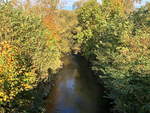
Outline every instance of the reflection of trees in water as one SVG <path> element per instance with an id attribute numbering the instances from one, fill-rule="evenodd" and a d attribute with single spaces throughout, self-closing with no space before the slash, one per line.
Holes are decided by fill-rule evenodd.
<path id="1" fill-rule="evenodd" d="M 92 79 L 89 77 L 87 76 L 93 76 L 90 74 L 92 74 L 88 68 L 86 61 L 85 61 L 82 59 L 76 59 L 79 57 L 66 57 L 68 58 L 64 60 L 70 63 L 67 63 L 69 64 L 64 66 L 64 67 L 59 73 L 57 77 L 58 77 L 56 81 L 56 86 L 53 88 L 52 93 L 50 97 L 47 101 L 51 101 L 52 99 L 52 103 L 50 103 L 54 105 L 46 105 L 48 106 L 47 109 L 48 113 L 90 113 L 97 113 L 97 112 L 99 109 L 99 93 L 101 93 L 100 90 L 101 89 L 98 84 L 95 83 L 94 79 Z M 53 112 L 49 111 L 49 109 L 52 109 Z M 81 63 L 80 60 L 83 60 Z"/>

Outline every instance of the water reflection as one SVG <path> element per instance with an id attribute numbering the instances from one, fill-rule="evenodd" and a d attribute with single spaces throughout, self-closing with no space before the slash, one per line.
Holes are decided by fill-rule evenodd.
<path id="1" fill-rule="evenodd" d="M 57 76 L 56 84 L 53 88 L 51 94 L 48 98 L 46 102 L 46 113 L 105 113 L 106 109 L 105 111 L 104 108 L 101 107 L 100 102 L 100 97 L 103 92 L 103 91 L 95 81 L 91 74 L 92 74 L 90 70 L 88 68 L 86 63 L 83 59 L 79 59 L 75 57 L 71 56 L 67 56 L 64 60 L 65 62 L 64 67 L 62 71 L 58 73 L 58 78 Z"/>

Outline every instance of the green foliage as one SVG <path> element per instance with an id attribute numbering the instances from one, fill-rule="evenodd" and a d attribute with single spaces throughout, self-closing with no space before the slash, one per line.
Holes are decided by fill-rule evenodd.
<path id="1" fill-rule="evenodd" d="M 29 15 L 25 13 L 23 13 L 17 9 L 12 9 L 12 7 L 8 5 L 1 7 L 0 14 L 1 21 L 0 22 L 0 34 L 1 40 L 8 40 L 14 42 L 20 48 L 22 48 L 22 50 L 29 54 L 33 61 L 32 63 L 34 66 L 39 68 L 43 71 L 44 66 L 48 68 L 44 70 L 46 72 L 50 65 L 52 70 L 56 70 L 56 68 L 60 67 L 61 63 L 59 63 L 60 54 L 59 49 L 58 49 L 56 44 L 57 42 L 51 35 L 49 31 L 42 25 L 42 21 L 37 17 L 34 15 Z M 59 66 L 54 65 L 54 67 L 52 66 L 54 63 L 58 65 Z M 53 62 L 56 61 L 57 63 Z"/>
<path id="2" fill-rule="evenodd" d="M 93 42 L 95 42 L 94 38 L 98 33 L 100 31 L 96 30 L 99 28 L 99 23 L 102 23 L 99 21 L 102 16 L 100 12 L 101 12 L 100 10 L 100 6 L 95 0 L 91 0 L 93 1 L 90 1 L 84 4 L 84 6 L 77 10 L 78 16 L 78 20 L 79 24 L 77 29 L 79 29 L 78 34 L 74 37 L 81 46 L 82 50 L 86 57 L 90 57 L 90 53 L 91 55 L 94 47 L 95 47 L 95 43 Z"/>
<path id="3" fill-rule="evenodd" d="M 109 2 L 109 0 L 105 0 L 101 6 L 96 1 L 92 0 L 82 5 L 84 6 L 77 10 L 78 16 L 78 20 L 79 22 L 78 27 L 80 30 L 77 35 L 74 36 L 77 41 L 81 46 L 81 51 L 93 64 L 93 69 L 99 74 L 105 76 L 100 76 L 104 81 L 105 87 L 109 88 L 110 94 L 109 92 L 108 97 L 114 100 L 115 105 L 114 110 L 116 110 L 125 113 L 150 113 L 150 94 L 149 90 L 150 82 L 150 54 L 150 46 L 149 48 L 150 38 L 149 14 L 148 6 L 137 10 L 130 14 L 125 12 L 122 3 L 116 0 L 116 1 Z"/>
<path id="4" fill-rule="evenodd" d="M 25 12 L 21 9 L 13 8 L 9 3 L 5 3 L 7 4 L 0 5 L 0 109 L 4 108 L 6 112 L 14 112 L 16 106 L 27 105 L 29 106 L 32 102 L 24 97 L 24 99 L 20 99 L 19 95 L 21 95 L 29 91 L 29 90 L 33 90 L 37 85 L 40 79 L 44 79 L 48 78 L 48 69 L 52 69 L 52 72 L 56 72 L 57 69 L 61 67 L 62 63 L 60 59 L 62 56 L 62 52 L 59 44 L 57 39 L 53 36 L 49 29 L 47 29 L 46 25 L 45 27 L 41 18 L 33 14 L 29 14 Z M 34 94 L 30 94 L 29 98 L 32 98 Z M 19 111 L 22 112 L 24 111 Z"/>

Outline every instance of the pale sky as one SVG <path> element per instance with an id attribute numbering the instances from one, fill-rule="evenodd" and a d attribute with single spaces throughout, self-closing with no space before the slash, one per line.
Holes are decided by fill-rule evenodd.
<path id="1" fill-rule="evenodd" d="M 150 2 L 150 0 L 142 0 L 142 2 L 141 3 L 136 5 L 137 8 L 139 8 L 139 7 L 144 5 L 148 2 Z"/>

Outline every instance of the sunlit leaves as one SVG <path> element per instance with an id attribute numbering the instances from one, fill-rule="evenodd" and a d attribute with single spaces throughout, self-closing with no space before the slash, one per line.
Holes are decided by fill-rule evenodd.
<path id="1" fill-rule="evenodd" d="M 36 74 L 33 72 L 28 72 L 31 70 L 28 70 L 24 64 L 21 64 L 24 59 L 19 59 L 19 57 L 21 54 L 21 53 L 20 49 L 16 47 L 5 41 L 0 43 L 0 50 L 1 48 L 0 55 L 0 79 L 1 77 L 0 84 L 0 88 L 1 86 L 0 93 L 0 104 L 3 105 L 8 102 L 12 101 L 15 97 L 16 95 L 22 91 L 31 89 L 32 87 L 33 89 L 33 85 L 36 81 Z"/>

